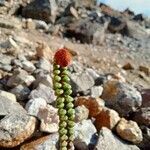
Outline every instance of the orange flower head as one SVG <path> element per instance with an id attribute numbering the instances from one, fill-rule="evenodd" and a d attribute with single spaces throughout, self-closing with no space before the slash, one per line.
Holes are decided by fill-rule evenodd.
<path id="1" fill-rule="evenodd" d="M 58 49 L 54 56 L 54 60 L 56 64 L 60 65 L 61 67 L 65 67 L 69 65 L 71 63 L 72 57 L 70 53 L 66 48 L 61 48 L 63 49 Z"/>

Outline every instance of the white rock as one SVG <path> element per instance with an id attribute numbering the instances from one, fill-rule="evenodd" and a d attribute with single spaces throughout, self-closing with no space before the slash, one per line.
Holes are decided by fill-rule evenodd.
<path id="1" fill-rule="evenodd" d="M 2 96 L 14 102 L 16 102 L 16 96 L 14 94 L 4 91 L 0 90 L 0 96 Z"/>

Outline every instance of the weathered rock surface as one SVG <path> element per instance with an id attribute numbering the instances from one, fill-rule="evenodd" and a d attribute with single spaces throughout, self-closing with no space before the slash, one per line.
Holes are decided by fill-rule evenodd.
<path id="1" fill-rule="evenodd" d="M 128 141 L 132 142 L 136 144 L 140 143 L 143 139 L 142 132 L 140 128 L 139 127 L 136 122 L 132 121 L 128 121 L 123 118 L 122 118 L 118 124 L 116 128 L 116 130 L 119 136 L 124 139 Z"/>
<path id="2" fill-rule="evenodd" d="M 115 111 L 111 109 L 105 108 L 103 108 L 101 112 L 95 117 L 96 119 L 94 123 L 98 131 L 103 127 L 106 127 L 110 129 L 114 129 L 117 124 L 120 120 L 119 114 Z"/>
<path id="3" fill-rule="evenodd" d="M 107 105 L 117 111 L 121 115 L 126 116 L 130 113 L 135 111 L 137 108 L 141 106 L 142 102 L 142 98 L 140 93 L 133 87 L 125 83 L 122 83 L 118 81 L 113 80 L 115 81 L 109 81 L 106 83 L 105 83 L 103 92 L 101 97 L 105 100 L 106 104 Z"/>
<path id="4" fill-rule="evenodd" d="M 9 148 L 14 147 L 20 144 L 30 137 L 31 137 L 34 132 L 36 125 L 36 119 L 33 117 L 26 115 L 28 114 L 22 113 L 11 113 L 13 114 L 9 114 L 2 119 L 0 121 L 0 145 L 1 147 L 5 147 Z"/>
<path id="5" fill-rule="evenodd" d="M 0 90 L 0 98 L 1 96 L 14 102 L 16 102 L 16 96 L 13 94 L 12 93 Z"/>
<path id="6" fill-rule="evenodd" d="M 111 130 L 107 129 L 108 128 L 103 127 L 100 132 L 99 136 L 98 141 L 94 150 L 112 150 L 112 147 L 115 150 L 120 150 L 120 147 L 123 150 L 140 150 L 137 146 L 129 144 L 123 141 L 112 133 Z"/>

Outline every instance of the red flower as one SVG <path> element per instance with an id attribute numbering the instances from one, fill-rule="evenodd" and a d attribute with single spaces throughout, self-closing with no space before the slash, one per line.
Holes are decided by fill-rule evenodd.
<path id="1" fill-rule="evenodd" d="M 69 65 L 71 63 L 72 57 L 70 53 L 67 49 L 63 48 L 62 49 L 58 49 L 54 56 L 54 60 L 56 64 L 60 65 L 61 67 L 65 67 Z"/>

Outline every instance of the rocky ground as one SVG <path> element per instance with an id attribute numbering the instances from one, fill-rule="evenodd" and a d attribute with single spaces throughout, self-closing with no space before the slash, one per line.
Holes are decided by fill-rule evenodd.
<path id="1" fill-rule="evenodd" d="M 127 9 L 123 13 L 113 9 L 103 4 L 96 6 L 92 0 L 30 0 L 0 0 L 0 99 L 0 149 L 5 150 L 39 150 L 44 149 L 57 150 L 58 134 L 57 135 L 59 119 L 55 105 L 55 98 L 52 82 L 52 72 L 53 68 L 52 61 L 54 52 L 59 48 L 66 47 L 70 51 L 73 56 L 73 62 L 69 69 L 71 73 L 70 77 L 73 90 L 73 96 L 75 100 L 76 119 L 74 147 L 78 150 L 119 150 L 120 148 L 124 150 L 146 150 L 150 149 L 150 19 L 140 14 L 137 15 Z"/>

